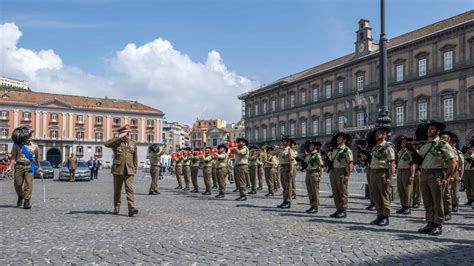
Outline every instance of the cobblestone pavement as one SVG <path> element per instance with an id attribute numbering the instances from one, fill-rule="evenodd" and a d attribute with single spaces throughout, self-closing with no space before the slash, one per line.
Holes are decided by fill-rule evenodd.
<path id="1" fill-rule="evenodd" d="M 368 225 L 376 214 L 364 209 L 368 201 L 361 197 L 364 175 L 355 175 L 351 182 L 350 208 L 347 219 L 337 220 L 327 217 L 334 211 L 332 199 L 328 197 L 327 177 L 323 178 L 322 193 L 322 203 L 318 214 L 310 215 L 304 212 L 308 207 L 302 173 L 298 177 L 298 197 L 290 210 L 282 210 L 274 207 L 281 202 L 281 190 L 272 198 L 265 198 L 262 191 L 245 202 L 235 202 L 236 193 L 228 193 L 223 201 L 210 196 L 174 190 L 176 182 L 174 177 L 168 176 L 159 181 L 161 195 L 148 196 L 149 177 L 139 174 L 135 180 L 137 207 L 140 211 L 137 217 L 128 218 L 126 204 L 122 204 L 122 213 L 118 216 L 112 215 L 112 176 L 103 170 L 97 181 L 72 183 L 46 180 L 47 202 L 42 202 L 41 180 L 35 180 L 31 211 L 15 208 L 16 198 L 11 180 L 0 180 L 0 226 L 1 230 L 0 253 L 0 265 L 11 264 L 88 264 L 96 263 L 191 264 L 370 264 L 374 263 L 393 264 L 473 264 L 474 260 L 474 210 L 463 206 L 445 226 L 443 236 L 435 237 L 417 234 L 416 230 L 424 225 L 423 209 L 416 210 L 408 217 L 392 214 L 390 227 L 382 228 Z M 228 185 L 227 191 L 233 190 L 234 185 Z M 393 211 L 399 207 L 397 201 L 393 206 Z"/>

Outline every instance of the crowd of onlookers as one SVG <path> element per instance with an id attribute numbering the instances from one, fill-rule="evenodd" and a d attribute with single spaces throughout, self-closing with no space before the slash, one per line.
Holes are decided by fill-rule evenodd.
<path id="1" fill-rule="evenodd" d="M 9 157 L 8 155 L 0 155 L 0 177 L 2 178 L 6 177 L 6 171 L 10 162 Z"/>

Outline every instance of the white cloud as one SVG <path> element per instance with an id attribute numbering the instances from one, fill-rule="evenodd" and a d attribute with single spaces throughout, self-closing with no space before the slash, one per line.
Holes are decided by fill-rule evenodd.
<path id="1" fill-rule="evenodd" d="M 112 68 L 115 75 L 111 77 L 102 77 L 90 74 L 80 69 L 62 64 L 61 57 L 51 50 L 35 51 L 18 47 L 17 43 L 22 34 L 14 23 L 0 24 L 0 57 L 4 59 L 0 63 L 0 75 L 10 76 L 28 80 L 34 90 L 47 91 L 57 93 L 67 93 L 100 97 L 107 96 L 117 98 L 133 99 L 163 110 L 169 119 L 192 123 L 196 117 L 205 118 L 220 118 L 230 121 L 236 121 L 240 115 L 240 103 L 236 96 L 255 87 L 259 84 L 228 70 L 218 52 L 214 51 L 209 52 L 205 63 L 194 62 L 189 56 L 174 49 L 170 42 L 160 38 L 141 46 L 131 43 L 109 60 L 108 66 Z"/>

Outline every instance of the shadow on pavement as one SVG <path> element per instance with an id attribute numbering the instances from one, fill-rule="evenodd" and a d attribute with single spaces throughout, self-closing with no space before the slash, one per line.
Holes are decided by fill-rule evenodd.
<path id="1" fill-rule="evenodd" d="M 66 213 L 70 215 L 73 214 L 85 214 L 102 215 L 116 215 L 112 213 L 114 212 L 108 211 L 90 210 L 87 210 L 83 211 L 71 211 L 68 213 Z"/>
<path id="2" fill-rule="evenodd" d="M 15 205 L 0 205 L 0 208 L 20 208 Z"/>

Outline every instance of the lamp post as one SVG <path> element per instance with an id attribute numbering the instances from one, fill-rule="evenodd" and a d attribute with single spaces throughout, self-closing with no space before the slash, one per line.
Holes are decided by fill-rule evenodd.
<path id="1" fill-rule="evenodd" d="M 390 126 L 391 120 L 389 116 L 388 101 L 387 70 L 387 38 L 385 32 L 385 0 L 380 0 L 381 24 L 381 31 L 379 45 L 379 83 L 380 87 L 379 96 L 379 116 L 376 121 L 379 126 Z"/>

